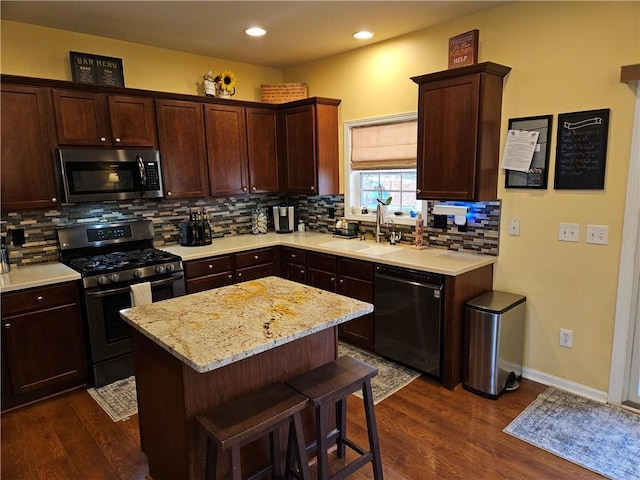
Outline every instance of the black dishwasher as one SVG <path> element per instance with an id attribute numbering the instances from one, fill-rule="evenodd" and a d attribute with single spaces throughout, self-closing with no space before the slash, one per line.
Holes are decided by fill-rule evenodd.
<path id="1" fill-rule="evenodd" d="M 375 352 L 385 357 L 426 373 L 440 379 L 442 358 L 441 352 L 444 287 L 443 275 L 377 264 L 375 276 L 374 318 L 375 330 Z"/>

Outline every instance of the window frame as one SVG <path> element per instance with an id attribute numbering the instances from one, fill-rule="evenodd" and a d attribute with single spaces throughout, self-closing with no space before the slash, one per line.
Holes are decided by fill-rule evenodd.
<path id="1" fill-rule="evenodd" d="M 416 111 L 355 120 L 345 121 L 343 125 L 343 141 L 344 145 L 343 164 L 343 171 L 345 182 L 344 207 L 344 217 L 349 220 L 375 223 L 376 219 L 376 214 L 375 210 L 366 214 L 359 213 L 358 201 L 353 205 L 356 209 L 355 213 L 351 211 L 354 192 L 359 191 L 359 186 L 354 183 L 358 181 L 358 175 L 353 175 L 354 170 L 351 169 L 351 129 L 363 126 L 396 123 L 411 121 L 417 121 L 418 115 Z M 416 220 L 408 215 L 397 216 L 393 215 L 391 211 L 387 211 L 385 221 L 392 219 L 395 224 L 414 225 Z M 418 213 L 422 214 L 423 218 L 426 218 L 427 206 L 427 201 L 417 199 L 421 204 L 421 208 Z M 382 169 L 369 171 L 373 171 L 384 171 Z M 405 171 L 408 169 L 397 169 Z M 359 170 L 365 172 L 368 170 Z"/>

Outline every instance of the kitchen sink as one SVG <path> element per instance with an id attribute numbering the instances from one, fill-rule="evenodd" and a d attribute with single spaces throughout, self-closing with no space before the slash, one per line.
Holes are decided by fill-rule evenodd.
<path id="1" fill-rule="evenodd" d="M 403 249 L 403 247 L 397 246 L 374 245 L 376 246 L 370 246 L 366 248 L 358 250 L 360 253 L 374 255 L 381 255 L 396 252 Z"/>

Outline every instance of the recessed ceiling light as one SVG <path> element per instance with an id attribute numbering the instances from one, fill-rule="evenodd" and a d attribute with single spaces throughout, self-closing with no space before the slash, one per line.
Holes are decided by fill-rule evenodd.
<path id="1" fill-rule="evenodd" d="M 250 36 L 262 36 L 266 34 L 265 30 L 259 27 L 250 27 L 252 28 L 247 28 L 245 31 L 246 34 Z"/>
<path id="2" fill-rule="evenodd" d="M 373 37 L 373 33 L 369 31 L 358 31 L 353 34 L 353 37 L 357 39 L 363 39 L 361 40 L 369 39 Z"/>

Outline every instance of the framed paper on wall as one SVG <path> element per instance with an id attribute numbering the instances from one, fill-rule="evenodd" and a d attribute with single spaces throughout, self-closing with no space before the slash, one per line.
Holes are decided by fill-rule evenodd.
<path id="1" fill-rule="evenodd" d="M 539 132 L 537 143 L 529 170 L 526 172 L 511 170 L 506 170 L 505 187 L 509 188 L 546 189 L 548 181 L 548 165 L 550 153 L 550 139 L 553 115 L 543 115 L 530 117 L 514 118 L 509 120 L 509 130 L 533 131 Z"/>

